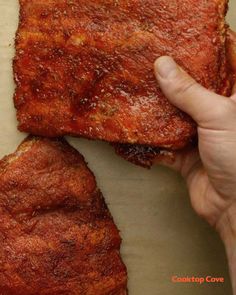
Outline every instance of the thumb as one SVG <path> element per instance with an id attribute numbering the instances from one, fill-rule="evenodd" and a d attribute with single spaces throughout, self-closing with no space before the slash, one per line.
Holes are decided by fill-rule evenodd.
<path id="1" fill-rule="evenodd" d="M 232 101 L 227 98 L 214 93 L 201 86 L 182 69 L 178 66 L 172 58 L 167 56 L 163 56 L 156 60 L 155 65 L 155 71 L 157 79 L 162 90 L 165 95 L 173 105 L 174 105 L 191 116 L 196 121 L 199 126 L 206 128 L 222 128 L 222 123 L 225 127 L 225 115 L 229 112 L 231 107 L 230 105 Z"/>

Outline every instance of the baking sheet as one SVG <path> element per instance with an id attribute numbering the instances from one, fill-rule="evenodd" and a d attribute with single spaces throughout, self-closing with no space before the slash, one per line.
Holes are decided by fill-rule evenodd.
<path id="1" fill-rule="evenodd" d="M 130 295 L 161 295 L 165 294 L 180 295 L 213 295 L 232 294 L 228 273 L 227 264 L 223 246 L 216 233 L 203 221 L 198 218 L 191 208 L 185 184 L 179 175 L 163 167 L 155 167 L 149 171 L 129 164 L 114 154 L 113 150 L 108 144 L 72 138 L 68 138 L 69 142 L 75 146 L 86 158 L 91 168 L 96 174 L 98 183 L 103 192 L 111 211 L 120 230 L 123 240 L 122 250 L 123 258 L 128 268 Z M 17 131 L 17 124 L 12 99 L 14 88 L 11 63 L 14 52 L 14 35 L 17 27 L 18 17 L 18 0 L 0 0 L 0 157 L 14 151 L 25 135 Z M 226 278 L 224 284 L 175 284 L 171 282 L 172 275 L 183 276 L 204 276 L 208 275 Z M 231 0 L 228 18 L 231 25 L 236 31 L 236 0 Z"/>

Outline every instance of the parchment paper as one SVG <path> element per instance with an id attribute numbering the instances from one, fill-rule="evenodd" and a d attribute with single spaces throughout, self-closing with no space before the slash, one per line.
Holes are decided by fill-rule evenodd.
<path id="1" fill-rule="evenodd" d="M 124 260 L 128 267 L 130 295 L 161 295 L 165 294 L 180 295 L 228 295 L 232 294 L 228 275 L 227 264 L 223 246 L 216 233 L 203 221 L 198 218 L 191 208 L 186 188 L 182 179 L 175 173 L 162 167 L 156 167 L 149 171 L 135 166 L 126 162 L 114 154 L 113 149 L 104 143 L 72 138 L 67 139 L 85 156 L 91 168 L 96 174 L 98 183 L 103 192 L 111 211 L 120 230 L 123 240 L 122 252 Z M 14 52 L 14 36 L 18 20 L 18 0 L 0 0 L 0 157 L 13 152 L 25 136 L 17 131 L 17 124 L 12 99 L 14 87 L 11 62 Z M 225 284 L 172 284 L 171 279 L 172 275 L 185 276 L 219 276 L 225 278 Z M 236 30 L 236 0 L 230 2 L 229 21 L 232 27 Z"/>

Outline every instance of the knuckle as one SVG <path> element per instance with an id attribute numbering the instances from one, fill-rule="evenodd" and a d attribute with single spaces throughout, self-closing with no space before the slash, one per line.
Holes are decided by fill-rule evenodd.
<path id="1" fill-rule="evenodd" d="M 205 111 L 207 120 L 203 120 L 205 125 L 208 127 L 206 128 L 210 127 L 212 129 L 235 129 L 236 123 L 236 104 L 235 106 L 233 102 L 231 102 L 229 98 L 223 98 L 223 96 L 221 100 L 220 98 L 220 101 L 216 99 L 216 101 L 214 105 L 211 109 Z"/>
<path id="2" fill-rule="evenodd" d="M 229 118 L 233 117 L 232 116 L 232 114 L 235 119 L 236 119 L 236 107 L 232 101 L 230 101 L 227 97 L 221 105 L 218 105 L 218 115 L 222 117 Z"/>
<path id="3" fill-rule="evenodd" d="M 197 85 L 196 81 L 189 77 L 185 77 L 181 78 L 176 80 L 178 81 L 174 81 L 175 85 L 175 91 L 177 95 L 184 95 L 189 93 L 193 90 L 194 90 Z"/>

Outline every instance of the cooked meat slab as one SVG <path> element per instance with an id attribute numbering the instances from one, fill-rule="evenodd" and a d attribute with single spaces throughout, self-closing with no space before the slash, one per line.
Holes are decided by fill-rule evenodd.
<path id="1" fill-rule="evenodd" d="M 172 163 L 175 159 L 177 151 L 154 147 L 142 145 L 122 144 L 113 144 L 114 147 L 117 154 L 124 158 L 126 160 L 132 163 L 146 168 L 150 168 L 154 164 L 164 160 L 166 162 Z M 232 80 L 234 84 L 236 81 L 236 33 L 229 29 L 227 30 L 226 47 L 226 56 L 228 61 L 229 61 Z M 190 148 L 196 146 L 197 142 L 197 138 L 193 139 L 186 148 Z"/>
<path id="2" fill-rule="evenodd" d="M 20 145 L 16 152 L 0 161 L 0 220 L 0 294 L 7 295 L 120 295 L 126 295 L 126 269 L 120 257 L 119 251 L 121 241 L 118 230 L 106 206 L 101 193 L 97 187 L 94 176 L 85 163 L 83 157 L 63 140 L 54 140 L 35 138 L 30 138 Z"/>
<path id="3" fill-rule="evenodd" d="M 153 61 L 161 55 L 170 55 L 199 82 L 206 87 L 221 94 L 227 94 L 231 87 L 230 76 L 225 51 L 225 32 L 226 28 L 224 18 L 227 6 L 227 0 L 170 0 L 56 0 L 20 0 L 20 22 L 16 40 L 16 56 L 14 62 L 15 79 L 17 86 L 15 96 L 15 103 L 20 130 L 43 136 L 55 136 L 68 134 L 113 142 L 149 145 L 155 147 L 160 147 L 178 149 L 184 147 L 196 133 L 196 126 L 189 117 L 168 103 L 157 84 L 153 71 Z"/>

